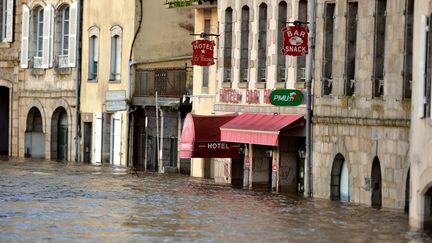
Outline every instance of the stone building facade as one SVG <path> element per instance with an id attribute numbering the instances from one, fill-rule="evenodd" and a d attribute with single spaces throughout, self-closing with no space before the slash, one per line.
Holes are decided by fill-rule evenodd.
<path id="1" fill-rule="evenodd" d="M 77 85 L 77 56 L 79 5 L 77 1 L 65 0 L 37 1 L 22 1 L 20 8 L 22 12 L 21 21 L 22 25 L 20 38 L 21 44 L 20 66 L 21 70 L 20 75 L 21 79 L 19 101 L 19 116 L 18 155 L 28 157 L 70 161 L 75 159 L 76 115 L 77 97 L 76 93 Z"/>
<path id="2" fill-rule="evenodd" d="M 292 57 L 282 55 L 283 43 L 283 35 L 281 29 L 295 20 L 307 21 L 307 1 L 290 0 L 286 1 L 276 0 L 235 0 L 218 2 L 219 36 L 217 71 L 217 88 L 214 109 L 215 114 L 237 113 L 242 117 L 255 116 L 255 120 L 252 125 L 257 125 L 262 118 L 271 116 L 270 121 L 275 121 L 279 115 L 298 115 L 302 117 L 305 112 L 305 105 L 295 106 L 275 106 L 269 103 L 270 92 L 275 89 L 282 89 L 305 88 L 305 57 Z M 303 191 L 303 176 L 305 132 L 303 125 L 299 126 L 300 131 L 289 131 L 284 136 L 282 130 L 275 129 L 280 135 L 275 143 L 267 143 L 261 140 L 261 135 L 268 132 L 261 129 L 266 126 L 261 123 L 262 127 L 247 133 L 244 129 L 230 128 L 225 131 L 241 130 L 250 138 L 256 135 L 259 139 L 255 141 L 248 139 L 239 141 L 233 137 L 225 140 L 222 130 L 222 141 L 241 143 L 241 177 L 243 181 L 243 186 L 248 187 L 262 186 L 283 191 Z M 227 163 L 230 168 L 238 167 L 233 160 L 228 162 L 222 160 L 217 163 Z M 284 127 L 290 127 L 287 122 Z M 220 164 L 217 168 L 223 168 Z"/>
<path id="3" fill-rule="evenodd" d="M 318 0 L 316 13 L 315 70 L 314 74 L 313 149 L 313 193 L 314 197 L 346 201 L 387 208 L 402 209 L 408 205 L 408 182 L 409 160 L 408 156 L 411 101 L 412 57 L 413 0 L 374 0 L 346 1 L 342 0 L 330 1 Z"/>
<path id="4" fill-rule="evenodd" d="M 432 15 L 432 1 L 415 1 L 414 14 L 414 30 L 413 67 L 413 90 L 410 141 L 410 149 L 409 158 L 411 163 L 410 174 L 410 203 L 409 207 L 410 225 L 419 228 L 425 228 L 430 229 L 432 226 L 432 167 L 432 130 L 431 97 L 432 45 L 431 25 Z"/>
<path id="5" fill-rule="evenodd" d="M 21 1 L 17 0 L 4 1 L 0 4 L 1 18 L 1 24 L 0 61 L 0 155 L 11 156 L 18 156 L 19 144 L 19 96 L 20 84 L 19 80 L 22 75 L 20 75 L 19 62 L 21 23 Z"/>

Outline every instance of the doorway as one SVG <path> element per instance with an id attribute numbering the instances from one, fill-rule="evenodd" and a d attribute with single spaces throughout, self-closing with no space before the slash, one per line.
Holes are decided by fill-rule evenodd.
<path id="1" fill-rule="evenodd" d="M 349 173 L 347 163 L 344 158 L 341 154 L 337 154 L 335 157 L 332 168 L 331 174 L 331 178 L 330 193 L 331 200 L 339 200 L 343 202 L 350 202 L 349 177 Z"/>
<path id="2" fill-rule="evenodd" d="M 405 204 L 404 209 L 405 213 L 409 213 L 410 194 L 410 169 L 408 169 L 407 177 L 406 179 L 405 196 Z"/>
<path id="3" fill-rule="evenodd" d="M 45 135 L 43 131 L 43 123 L 41 114 L 38 108 L 34 107 L 30 109 L 30 110 L 27 116 L 25 136 L 25 157 L 34 158 L 45 158 Z"/>
<path id="4" fill-rule="evenodd" d="M 66 161 L 68 158 L 68 119 L 66 110 L 62 107 L 58 107 L 54 112 L 52 117 L 51 128 L 51 159 L 62 161 Z"/>
<path id="5" fill-rule="evenodd" d="M 432 187 L 430 187 L 427 191 L 424 196 L 424 213 L 423 226 L 425 230 L 432 230 Z"/>
<path id="6" fill-rule="evenodd" d="M 371 180 L 371 191 L 372 189 L 371 196 L 371 201 L 372 207 L 379 208 L 381 208 L 382 204 L 382 192 L 381 171 L 380 162 L 378 158 L 379 157 L 375 157 L 373 161 L 372 167 Z"/>
<path id="7" fill-rule="evenodd" d="M 0 87 L 0 155 L 3 155 L 8 156 L 9 154 L 9 113 L 10 101 L 9 95 L 10 91 L 9 88 L 5 87 L 1 86 L 3 87 Z"/>
<path id="8" fill-rule="evenodd" d="M 84 141 L 84 154 L 83 161 L 89 163 L 92 161 L 92 123 L 90 122 L 84 122 L 83 128 L 84 134 L 83 133 Z"/>

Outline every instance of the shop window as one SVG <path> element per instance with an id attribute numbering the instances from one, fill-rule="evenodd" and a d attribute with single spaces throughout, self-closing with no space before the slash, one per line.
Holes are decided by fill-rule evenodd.
<path id="1" fill-rule="evenodd" d="M 333 40 L 334 34 L 334 30 L 335 8 L 335 3 L 326 3 L 325 5 L 324 34 L 324 44 L 323 67 L 323 95 L 330 95 L 332 91 L 333 83 L 333 52 L 334 44 Z"/>
<path id="2" fill-rule="evenodd" d="M 281 82 L 285 82 L 286 80 L 286 56 L 282 54 L 281 50 L 284 48 L 284 39 L 283 32 L 280 30 L 285 27 L 287 23 L 287 4 L 284 0 L 279 3 L 278 18 L 278 46 L 277 50 L 278 56 L 278 64 L 277 69 L 278 67 L 277 76 L 277 81 Z"/>
<path id="3" fill-rule="evenodd" d="M 387 0 L 376 0 L 375 7 L 375 15 L 374 46 L 374 51 L 373 68 L 374 72 L 373 79 L 373 91 L 374 97 L 379 97 L 383 96 L 384 92 L 384 72 L 385 52 L 385 48 L 386 16 L 386 10 Z"/>
<path id="4" fill-rule="evenodd" d="M 267 5 L 263 2 L 259 7 L 259 29 L 258 38 L 259 36 L 258 43 L 258 81 L 261 82 L 265 82 L 266 80 L 266 69 L 267 63 L 266 65 L 267 51 Z"/>
<path id="5" fill-rule="evenodd" d="M 358 11 L 358 2 L 348 2 L 347 20 L 347 24 L 346 45 L 346 56 L 345 79 L 345 95 L 350 96 L 354 95 L 355 91 L 355 86 L 356 82 L 355 78 L 356 60 L 357 33 Z"/>
<path id="6" fill-rule="evenodd" d="M 241 16 L 241 45 L 240 50 L 241 48 L 240 59 L 240 82 L 248 82 L 248 78 L 249 48 L 249 11 L 250 13 L 249 8 L 248 6 L 244 6 L 242 7 Z"/>

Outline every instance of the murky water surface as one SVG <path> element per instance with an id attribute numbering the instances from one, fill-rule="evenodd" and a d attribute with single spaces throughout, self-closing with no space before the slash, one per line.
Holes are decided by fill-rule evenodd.
<path id="1" fill-rule="evenodd" d="M 215 185 L 210 181 L 175 175 L 162 175 L 151 173 L 135 173 L 126 169 L 103 166 L 67 164 L 55 162 L 37 161 L 10 161 L 0 161 L 0 241 L 98 241 L 203 242 L 431 242 L 432 238 L 427 233 L 410 230 L 407 215 L 400 212 L 378 210 L 356 205 L 350 205 L 324 200 L 311 200 L 296 196 L 246 190 Z"/>

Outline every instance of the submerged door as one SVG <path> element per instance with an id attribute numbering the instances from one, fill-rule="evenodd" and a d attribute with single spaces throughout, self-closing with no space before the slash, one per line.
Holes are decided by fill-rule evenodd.
<path id="1" fill-rule="evenodd" d="M 92 158 L 92 152 L 91 154 L 92 144 L 92 123 L 90 122 L 84 122 L 84 135 L 83 133 L 84 141 L 84 159 L 83 157 L 84 162 L 91 162 Z"/>
<path id="2" fill-rule="evenodd" d="M 63 161 L 66 160 L 67 160 L 67 145 L 68 147 L 67 141 L 68 135 L 67 137 L 68 130 L 67 126 L 61 125 L 59 126 L 58 135 L 58 159 Z"/>
<path id="3" fill-rule="evenodd" d="M 0 87 L 0 155 L 9 155 L 9 88 L 4 87 Z"/>
<path id="4" fill-rule="evenodd" d="M 371 185 L 372 189 L 371 202 L 372 206 L 377 208 L 381 208 L 382 204 L 382 197 L 381 174 L 380 163 L 379 158 L 375 157 L 372 167 Z"/>
<path id="5" fill-rule="evenodd" d="M 349 197 L 349 176 L 347 164 L 344 160 L 341 170 L 340 183 L 340 200 L 343 202 L 349 202 L 350 198 Z"/>

